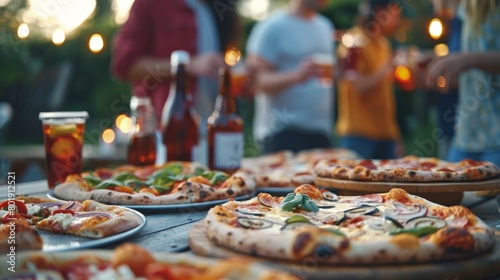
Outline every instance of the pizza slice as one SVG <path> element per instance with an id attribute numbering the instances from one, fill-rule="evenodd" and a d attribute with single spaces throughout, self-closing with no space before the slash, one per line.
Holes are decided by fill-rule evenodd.
<path id="1" fill-rule="evenodd" d="M 57 233 L 63 233 L 92 238 L 99 238 L 117 234 L 139 226 L 142 222 L 141 218 L 131 211 L 125 208 L 113 206 L 109 206 L 90 200 L 82 202 L 74 201 L 62 202 L 49 200 L 44 198 L 28 197 L 19 196 L 14 200 L 6 200 L 0 204 L 0 208 L 4 212 L 2 220 L 2 224 L 12 224 L 12 221 L 16 221 L 25 232 L 31 229 L 31 225 L 40 230 L 45 230 Z M 8 232 L 5 229 L 1 232 Z"/>
<path id="2" fill-rule="evenodd" d="M 134 213 L 125 208 L 105 205 L 91 200 L 87 200 L 81 203 L 81 211 L 76 211 L 69 209 L 54 210 L 51 215 L 35 224 L 36 229 L 46 230 L 57 233 L 62 233 L 91 238 L 100 238 L 117 234 L 134 228 L 140 225 L 142 222 L 141 218 Z M 75 204 L 79 204 L 77 201 Z"/>
<path id="3" fill-rule="evenodd" d="M 5 213 L 2 217 L 2 221 L 0 225 L 0 252 L 3 254 L 14 254 L 15 256 L 16 251 L 31 250 L 41 249 L 43 246 L 43 240 L 35 229 L 34 230 L 21 214 L 15 213 L 12 215 L 9 213 Z"/>

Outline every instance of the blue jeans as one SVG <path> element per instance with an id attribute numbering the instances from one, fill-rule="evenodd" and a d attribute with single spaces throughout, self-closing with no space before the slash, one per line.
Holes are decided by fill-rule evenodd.
<path id="1" fill-rule="evenodd" d="M 460 150 L 453 146 L 452 146 L 449 151 L 448 157 L 448 161 L 455 162 L 457 162 L 461 160 L 466 158 L 478 161 L 487 161 L 492 162 L 498 166 L 500 166 L 500 150 L 496 151 L 486 152 L 468 152 Z"/>
<path id="2" fill-rule="evenodd" d="M 371 159 L 392 159 L 397 158 L 396 151 L 396 140 L 374 140 L 366 138 L 353 136 L 341 137 L 341 146 L 345 148 L 350 149 L 354 151 L 359 154 L 362 158 Z"/>

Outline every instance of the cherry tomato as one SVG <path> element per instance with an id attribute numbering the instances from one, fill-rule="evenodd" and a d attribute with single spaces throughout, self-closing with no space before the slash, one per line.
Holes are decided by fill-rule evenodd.
<path id="1" fill-rule="evenodd" d="M 17 200 L 7 200 L 0 203 L 0 209 L 6 208 L 7 207 L 13 202 L 15 205 L 17 209 L 17 212 L 23 214 L 27 214 L 27 208 L 25 204 L 21 201 Z"/>

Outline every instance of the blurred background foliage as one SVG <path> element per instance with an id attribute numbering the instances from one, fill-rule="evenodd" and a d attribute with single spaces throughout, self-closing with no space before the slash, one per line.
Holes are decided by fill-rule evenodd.
<path id="1" fill-rule="evenodd" d="M 57 46 L 49 39 L 32 31 L 27 39 L 20 39 L 17 34 L 19 25 L 24 21 L 19 14 L 31 4 L 28 0 L 0 0 L 0 102 L 10 103 L 14 109 L 14 118 L 7 130 L 6 144 L 41 143 L 43 142 L 38 115 L 39 111 L 72 110 L 85 110 L 89 112 L 90 118 L 87 124 L 88 129 L 97 129 L 101 131 L 112 126 L 117 115 L 128 112 L 128 103 L 130 96 L 129 86 L 114 79 L 109 70 L 111 55 L 111 42 L 114 34 L 120 25 L 116 23 L 112 0 L 98 0 L 91 16 L 79 26 L 75 32 L 68 34 L 63 44 Z M 406 152 L 415 150 L 416 137 L 428 138 L 434 126 L 431 109 L 432 99 L 426 92 L 403 92 L 399 89 L 396 94 L 398 103 L 398 119 L 407 143 Z M 400 27 L 404 38 L 394 45 L 408 44 L 416 45 L 420 48 L 431 48 L 438 42 L 431 39 L 427 33 L 427 26 L 432 16 L 432 7 L 429 1 L 409 0 L 403 2 L 403 13 L 405 18 Z M 331 19 L 337 29 L 342 30 L 350 28 L 353 24 L 358 10 L 358 4 L 363 0 L 332 0 L 323 14 Z M 265 0 L 269 5 L 259 17 L 243 17 L 243 30 L 245 39 L 256 21 L 287 2 L 286 0 Z M 96 33 L 101 34 L 104 40 L 104 46 L 101 52 L 93 53 L 89 50 L 89 38 Z M 243 117 L 250 125 L 252 114 L 252 101 L 240 102 Z M 251 127 L 247 125 L 246 139 L 251 139 Z M 246 156 L 255 155 L 255 149 L 247 149 Z M 59 94 L 58 98 L 59 102 L 52 102 L 53 94 Z M 239 7 L 242 14 L 247 14 L 241 8 L 249 7 L 242 4 Z M 96 144 L 97 139 L 86 139 L 92 144 Z M 63 73 L 68 74 L 66 80 L 61 81 Z"/>

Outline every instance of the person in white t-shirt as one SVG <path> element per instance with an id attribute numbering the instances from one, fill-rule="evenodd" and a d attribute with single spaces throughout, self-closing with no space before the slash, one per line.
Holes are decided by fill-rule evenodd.
<path id="1" fill-rule="evenodd" d="M 291 0 L 288 6 L 283 10 L 277 11 L 266 20 L 257 24 L 251 32 L 247 45 L 247 65 L 256 72 L 255 89 L 256 89 L 255 102 L 254 137 L 262 147 L 262 153 L 269 153 L 286 149 L 296 151 L 313 148 L 330 147 L 333 128 L 333 88 L 322 85 L 319 80 L 322 71 L 319 65 L 313 61 L 312 57 L 316 54 L 333 55 L 333 24 L 326 18 L 317 12 L 325 6 L 327 1 L 315 0 Z"/>

